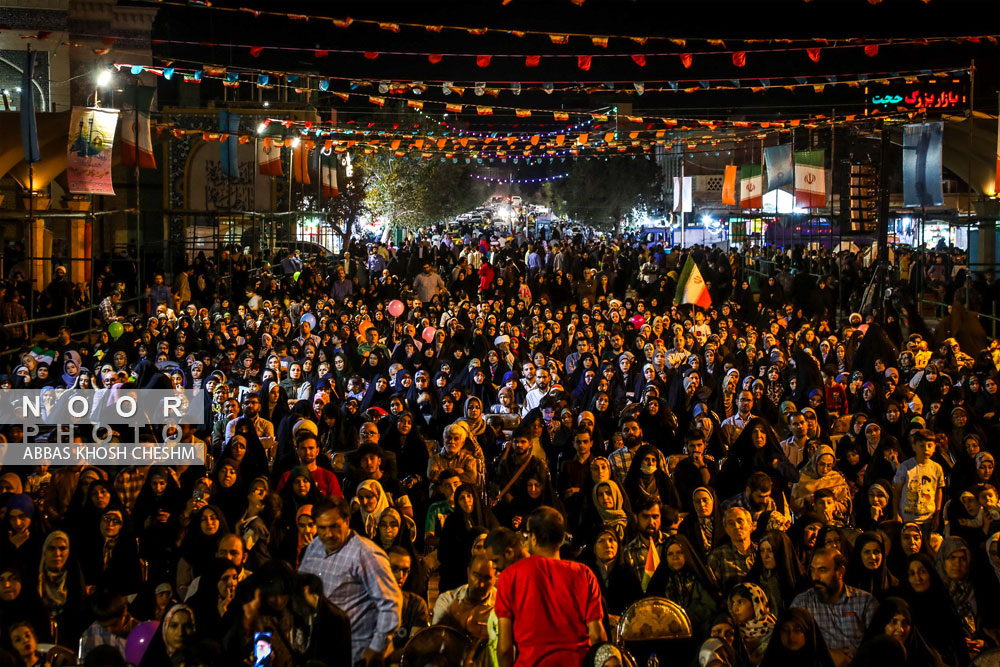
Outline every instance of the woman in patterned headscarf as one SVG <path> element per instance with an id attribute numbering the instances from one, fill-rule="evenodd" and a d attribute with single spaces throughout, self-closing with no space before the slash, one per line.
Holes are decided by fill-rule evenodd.
<path id="1" fill-rule="evenodd" d="M 371 540 L 377 540 L 378 518 L 385 509 L 391 506 L 390 500 L 379 482 L 370 478 L 357 486 L 356 495 L 351 504 L 357 511 L 352 514 L 350 527 L 359 534 Z"/>
<path id="2" fill-rule="evenodd" d="M 742 645 L 750 664 L 756 665 L 760 663 L 771 639 L 776 623 L 776 618 L 770 611 L 766 594 L 758 585 L 750 583 L 743 583 L 734 587 L 728 597 L 728 606 L 733 622 L 737 625 Z"/>
<path id="3" fill-rule="evenodd" d="M 952 536 L 945 539 L 938 551 L 935 560 L 935 567 L 945 584 L 955 610 L 962 623 L 967 638 L 973 638 L 979 629 L 979 607 L 970 573 L 972 553 L 966 541 L 960 537 Z"/>

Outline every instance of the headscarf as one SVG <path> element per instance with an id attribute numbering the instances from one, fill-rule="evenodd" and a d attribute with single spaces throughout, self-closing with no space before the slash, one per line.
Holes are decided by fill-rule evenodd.
<path id="1" fill-rule="evenodd" d="M 749 599 L 752 603 L 754 610 L 754 618 L 739 625 L 739 631 L 744 640 L 749 639 L 759 639 L 769 636 L 773 631 L 776 624 L 776 619 L 769 609 L 766 593 L 760 586 L 747 582 L 735 586 L 730 595 L 739 594 Z"/>
<path id="2" fill-rule="evenodd" d="M 173 616 L 179 612 L 187 612 L 191 619 L 192 629 L 195 629 L 195 615 L 192 609 L 188 606 L 184 604 L 179 603 L 172 606 L 165 614 L 159 628 L 160 633 L 164 634 Z M 166 650 L 169 656 L 174 652 L 166 645 L 165 636 L 163 637 Z"/>
<path id="3" fill-rule="evenodd" d="M 970 636 L 975 633 L 977 626 L 976 619 L 978 611 L 978 607 L 972 582 L 968 576 L 959 580 L 951 579 L 947 574 L 945 567 L 945 561 L 955 552 L 961 549 L 965 549 L 970 559 L 969 565 L 972 566 L 971 558 L 972 553 L 967 543 L 963 538 L 956 536 L 950 536 L 945 539 L 938 551 L 935 560 L 935 566 L 948 591 L 956 611 L 962 621 L 966 631 Z"/>
<path id="4" fill-rule="evenodd" d="M 48 599 L 50 608 L 60 608 L 66 604 L 68 595 L 67 584 L 68 567 L 64 567 L 57 575 L 54 581 L 50 581 L 45 564 L 44 554 L 51 543 L 58 538 L 64 539 L 69 547 L 71 544 L 69 535 L 65 532 L 60 530 L 55 530 L 48 534 L 43 542 L 42 551 L 43 556 L 39 563 L 39 571 L 38 592 L 43 601 Z M 67 558 L 66 565 L 70 562 Z"/>
<path id="5" fill-rule="evenodd" d="M 358 485 L 356 493 L 364 490 L 375 495 L 377 502 L 375 509 L 371 512 L 367 512 L 356 495 L 353 502 L 358 504 L 361 516 L 365 528 L 366 536 L 376 535 L 378 520 L 384 510 L 389 507 L 389 503 L 386 494 L 381 485 L 377 480 L 369 479 Z"/>
<path id="6" fill-rule="evenodd" d="M 0 481 L 7 480 L 9 481 L 11 488 L 11 493 L 15 495 L 23 494 L 23 484 L 19 475 L 18 474 L 11 472 L 0 475 Z"/>
<path id="7" fill-rule="evenodd" d="M 617 482 L 610 480 L 595 483 L 591 493 L 592 500 L 605 527 L 614 530 L 620 539 L 624 539 L 624 535 L 628 522 L 628 516 L 624 509 L 624 496 Z M 597 500 L 598 488 L 604 485 L 608 487 L 614 500 L 614 506 L 610 509 L 606 509 L 599 504 Z"/>
<path id="8" fill-rule="evenodd" d="M 1000 563 L 993 561 L 989 554 L 991 545 L 999 541 L 1000 539 L 1000 531 L 999 531 L 992 534 L 986 541 L 985 546 L 988 560 L 998 580 L 1000 580 Z"/>
<path id="9" fill-rule="evenodd" d="M 476 438 L 484 432 L 486 427 L 486 422 L 482 415 L 484 411 L 483 401 L 479 398 L 475 396 L 470 396 L 465 400 L 463 412 L 464 416 L 460 421 L 467 426 L 471 437 Z M 473 419 L 468 416 L 470 404 L 474 401 L 480 402 L 480 415 L 477 419 Z"/>

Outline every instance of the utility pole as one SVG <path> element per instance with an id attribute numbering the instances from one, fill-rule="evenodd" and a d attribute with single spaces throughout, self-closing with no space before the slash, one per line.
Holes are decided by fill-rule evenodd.
<path id="1" fill-rule="evenodd" d="M 879 176 L 879 194 L 877 224 L 877 261 L 876 272 L 877 288 L 873 302 L 875 306 L 875 299 L 879 299 L 877 306 L 880 320 L 884 323 L 885 319 L 885 314 L 881 298 L 885 293 L 888 280 L 888 236 L 889 214 L 889 186 L 888 165 L 890 145 L 889 133 L 884 119 L 880 121 L 881 133 L 881 142 Z"/>

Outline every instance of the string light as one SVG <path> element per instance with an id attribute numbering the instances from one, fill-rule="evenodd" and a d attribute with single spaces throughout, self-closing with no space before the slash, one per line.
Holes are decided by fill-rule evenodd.
<path id="1" fill-rule="evenodd" d="M 526 184 L 548 182 L 569 177 L 569 172 L 548 177 L 529 179 L 506 179 L 486 177 L 480 176 L 472 173 L 470 176 L 479 180 L 489 182 L 509 184 Z"/>

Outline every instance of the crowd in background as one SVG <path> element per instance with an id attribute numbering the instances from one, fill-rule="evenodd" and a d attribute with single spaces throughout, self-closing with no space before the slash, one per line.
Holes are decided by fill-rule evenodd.
<path id="1" fill-rule="evenodd" d="M 991 274 L 969 277 L 944 265 L 948 255 L 898 255 L 889 281 L 897 300 L 866 294 L 873 268 L 855 254 L 802 250 L 753 254 L 700 247 L 672 250 L 632 239 L 506 239 L 487 234 L 410 240 L 401 247 L 355 242 L 333 263 L 290 256 L 260 269 L 241 254 L 198 259 L 168 281 L 157 274 L 140 307 L 122 308 L 119 280 L 101 277 L 100 334 L 86 343 L 64 326 L 55 341 L 31 351 L 17 331 L 6 335 L 26 350 L 0 379 L 1 388 L 61 389 L 194 389 L 205 403 L 205 423 L 181 427 L 182 441 L 206 444 L 206 465 L 115 468 L 107 465 L 5 467 L 0 472 L 0 630 L 11 664 L 43 665 L 38 643 L 56 643 L 95 665 L 116 655 L 140 665 L 253 664 L 255 652 L 270 651 L 275 665 L 374 663 L 397 660 L 407 641 L 429 625 L 448 626 L 480 646 L 489 664 L 616 665 L 616 622 L 629 606 L 645 597 L 664 596 L 686 611 L 701 665 L 964 665 L 1000 641 L 1000 519 L 993 443 L 1000 432 L 999 348 L 962 302 L 981 307 L 1000 293 Z M 905 297 L 916 275 L 938 284 L 954 307 L 932 332 Z M 676 305 L 678 279 L 689 256 L 701 269 L 713 306 Z M 571 579 L 575 597 L 525 595 L 524 576 Z M 0 426 L 8 443 L 22 442 L 22 426 Z M 25 302 L 17 286 L 7 286 L 5 304 Z M 149 635 L 143 654 L 130 638 Z"/>

